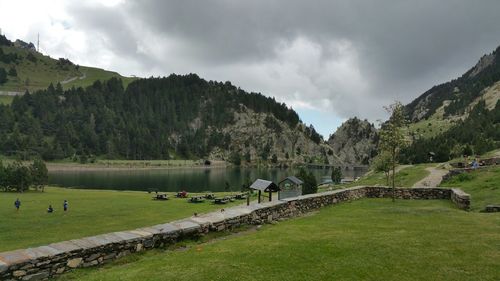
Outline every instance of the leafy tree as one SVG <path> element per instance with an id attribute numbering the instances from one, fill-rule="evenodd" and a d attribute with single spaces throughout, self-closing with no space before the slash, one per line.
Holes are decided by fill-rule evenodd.
<path id="1" fill-rule="evenodd" d="M 240 166 L 241 164 L 241 158 L 240 154 L 236 151 L 234 151 L 230 154 L 229 161 L 232 163 L 237 166 Z"/>
<path id="2" fill-rule="evenodd" d="M 19 192 L 23 192 L 29 189 L 29 187 L 32 183 L 32 178 L 30 169 L 22 164 L 21 162 L 17 161 L 7 166 L 7 185 L 8 189 L 13 189 Z"/>
<path id="3" fill-rule="evenodd" d="M 312 194 L 317 193 L 318 188 L 316 179 L 312 173 L 313 172 L 308 172 L 303 168 L 302 167 L 296 175 L 296 177 L 302 180 L 303 182 L 303 194 Z"/>
<path id="4" fill-rule="evenodd" d="M 4 68 L 0 67 L 0 84 L 5 84 L 3 83 L 7 82 L 7 73 Z"/>
<path id="5" fill-rule="evenodd" d="M 12 66 L 9 70 L 8 73 L 9 76 L 17 77 L 17 73 L 16 68 Z"/>
<path id="6" fill-rule="evenodd" d="M 7 171 L 5 166 L 4 165 L 2 160 L 0 158 L 0 189 L 5 190 L 7 189 L 8 182 L 7 181 Z"/>
<path id="7" fill-rule="evenodd" d="M 48 171 L 46 166 L 44 162 L 40 159 L 35 159 L 33 163 L 30 168 L 31 172 L 32 182 L 36 189 L 41 189 L 42 191 L 44 190 L 44 186 L 48 184 Z"/>
<path id="8" fill-rule="evenodd" d="M 406 121 L 403 106 L 400 102 L 396 102 L 384 108 L 390 115 L 389 120 L 381 126 L 380 134 L 379 153 L 388 153 L 390 156 L 390 164 L 392 172 L 391 176 L 392 196 L 393 202 L 395 199 L 395 169 L 398 162 L 400 150 L 407 143 L 403 129 L 406 125 Z"/>
<path id="9" fill-rule="evenodd" d="M 332 182 L 336 184 L 338 184 L 340 183 L 342 178 L 342 174 L 341 167 L 333 167 L 331 175 Z"/>
<path id="10" fill-rule="evenodd" d="M 391 162 L 392 158 L 389 152 L 387 151 L 383 151 L 377 155 L 373 160 L 371 165 L 373 170 L 376 172 L 383 172 L 386 178 L 386 185 L 389 186 L 390 173 L 391 169 Z"/>
<path id="11" fill-rule="evenodd" d="M 277 155 L 275 154 L 273 154 L 271 158 L 271 162 L 274 164 L 276 164 L 278 161 Z"/>
<path id="12" fill-rule="evenodd" d="M 260 153 L 260 157 L 261 155 L 262 160 L 266 160 L 268 159 L 271 148 L 272 147 L 268 144 L 267 144 L 261 149 Z"/>
<path id="13" fill-rule="evenodd" d="M 473 151 L 471 147 L 469 147 L 471 146 L 467 144 L 463 149 L 462 155 L 472 156 L 473 155 Z"/>

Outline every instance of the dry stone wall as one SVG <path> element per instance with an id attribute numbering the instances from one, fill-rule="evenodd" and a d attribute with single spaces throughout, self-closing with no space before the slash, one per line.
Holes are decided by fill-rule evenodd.
<path id="1" fill-rule="evenodd" d="M 220 211 L 163 224 L 131 230 L 111 233 L 56 243 L 44 246 L 0 253 L 0 280 L 44 280 L 63 273 L 74 268 L 96 266 L 127 255 L 132 253 L 170 245 L 182 239 L 195 237 L 211 231 L 222 231 L 243 225 L 268 223 L 273 221 L 300 215 L 322 207 L 342 202 L 355 200 L 366 197 L 371 198 L 385 198 L 393 196 L 391 189 L 384 187 L 371 187 L 363 186 L 295 197 L 273 202 L 269 202 L 247 206 L 239 206 Z M 444 199 L 451 200 L 458 208 L 468 210 L 470 202 L 469 195 L 458 189 L 426 188 L 398 188 L 395 193 L 398 199 Z"/>

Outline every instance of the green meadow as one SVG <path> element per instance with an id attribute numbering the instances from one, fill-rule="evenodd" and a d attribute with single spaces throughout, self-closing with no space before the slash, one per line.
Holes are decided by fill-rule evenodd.
<path id="1" fill-rule="evenodd" d="M 154 193 L 126 191 L 86 190 L 47 187 L 44 192 L 8 193 L 4 192 L 0 193 L 0 252 L 22 248 L 44 245 L 50 243 L 110 232 L 126 230 L 163 223 L 191 216 L 195 213 L 204 213 L 227 207 L 232 205 L 245 203 L 242 201 L 237 201 L 224 205 L 215 205 L 208 201 L 201 203 L 187 203 L 188 199 L 174 198 L 173 194 L 169 194 L 171 199 L 166 201 L 151 200 Z M 13 204 L 17 197 L 22 201 L 20 211 L 16 211 Z M 64 199 L 69 201 L 69 211 L 65 213 L 62 207 Z M 50 214 L 46 212 L 50 203 L 56 211 Z"/>
<path id="2" fill-rule="evenodd" d="M 495 166 L 490 168 L 474 170 L 468 173 L 461 174 L 453 177 L 448 181 L 441 183 L 441 186 L 446 187 L 456 187 L 460 188 L 471 195 L 471 209 L 474 211 L 479 211 L 484 209 L 486 205 L 493 204 L 500 205 L 500 166 Z"/>
<path id="3" fill-rule="evenodd" d="M 498 280 L 500 273 L 498 262 L 500 255 L 500 216 L 458 210 L 449 201 L 433 200 L 397 200 L 394 204 L 388 199 L 364 199 L 325 208 L 310 215 L 281 222 L 275 225 L 267 225 L 255 231 L 248 231 L 207 242 L 195 241 L 183 244 L 178 250 L 156 250 L 132 255 L 99 268 L 81 269 L 61 276 L 59 280 L 182 280 L 457 280 Z"/>

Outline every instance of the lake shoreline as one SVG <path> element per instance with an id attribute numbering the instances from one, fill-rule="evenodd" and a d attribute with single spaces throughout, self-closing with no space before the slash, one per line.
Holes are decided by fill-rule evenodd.
<path id="1" fill-rule="evenodd" d="M 69 171 L 73 172 L 78 171 L 124 171 L 147 170 L 159 170 L 182 169 L 203 169 L 226 168 L 231 166 L 226 164 L 206 165 L 184 165 L 172 166 L 162 165 L 158 166 L 152 165 L 128 165 L 106 164 L 93 164 L 59 163 L 46 163 L 47 168 L 49 172 L 62 172 Z"/>

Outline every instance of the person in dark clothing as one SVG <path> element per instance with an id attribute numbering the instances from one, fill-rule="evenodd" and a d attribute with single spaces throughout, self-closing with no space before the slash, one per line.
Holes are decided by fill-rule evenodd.
<path id="1" fill-rule="evenodd" d="M 48 213 L 53 213 L 54 211 L 53 207 L 50 205 L 49 206 L 47 210 Z"/>
<path id="2" fill-rule="evenodd" d="M 68 210 L 68 206 L 69 204 L 67 200 L 64 200 L 63 207 L 64 211 L 66 212 Z"/>
<path id="3" fill-rule="evenodd" d="M 19 211 L 19 209 L 21 205 L 21 201 L 17 198 L 14 204 L 17 211 Z"/>

